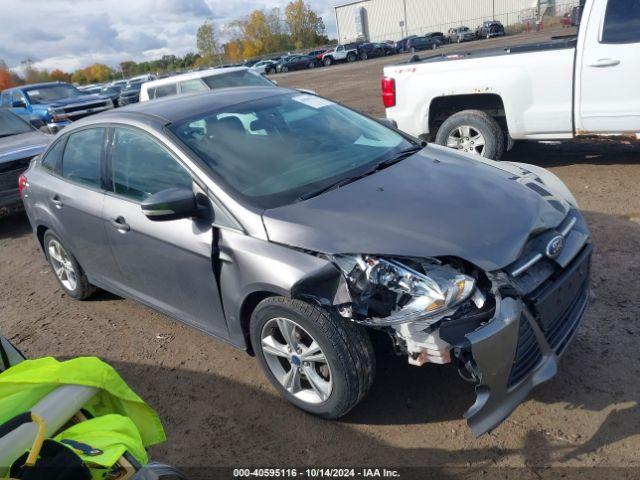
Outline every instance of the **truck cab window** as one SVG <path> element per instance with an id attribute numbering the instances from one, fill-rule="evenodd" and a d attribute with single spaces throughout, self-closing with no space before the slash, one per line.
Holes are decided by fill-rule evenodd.
<path id="1" fill-rule="evenodd" d="M 609 44 L 640 43 L 640 0 L 609 0 L 607 5 L 602 35 L 602 43 Z"/>

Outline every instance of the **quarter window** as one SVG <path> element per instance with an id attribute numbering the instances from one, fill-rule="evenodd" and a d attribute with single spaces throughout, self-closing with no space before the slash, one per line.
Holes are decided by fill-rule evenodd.
<path id="1" fill-rule="evenodd" d="M 101 160 L 105 129 L 103 128 L 93 128 L 70 134 L 65 147 L 62 162 L 62 176 L 72 181 L 99 188 L 101 187 Z"/>
<path id="2" fill-rule="evenodd" d="M 210 89 L 199 79 L 189 80 L 180 82 L 181 93 L 191 93 L 198 92 L 207 91 Z"/>
<path id="3" fill-rule="evenodd" d="M 156 87 L 155 92 L 154 98 L 159 98 L 178 94 L 177 93 L 177 86 L 176 82 L 171 84 L 161 85 Z"/>
<path id="4" fill-rule="evenodd" d="M 64 138 L 55 144 L 41 161 L 41 165 L 46 169 L 52 171 L 59 171 L 59 162 L 63 152 L 64 148 Z"/>
<path id="5" fill-rule="evenodd" d="M 175 160 L 171 154 L 155 140 L 146 134 L 128 129 L 116 128 L 112 153 L 113 165 L 113 189 L 115 193 L 136 201 L 141 201 L 153 194 L 171 188 L 192 188 L 192 179 L 186 170 Z"/>
<path id="6" fill-rule="evenodd" d="M 635 43 L 640 43 L 640 0 L 609 0 L 607 5 L 602 36 L 602 43 L 612 44 Z"/>

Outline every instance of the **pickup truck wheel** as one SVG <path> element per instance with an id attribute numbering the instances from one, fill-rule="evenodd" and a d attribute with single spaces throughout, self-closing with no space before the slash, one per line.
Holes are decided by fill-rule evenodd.
<path id="1" fill-rule="evenodd" d="M 356 61 L 357 58 L 355 54 L 352 52 L 347 55 L 347 60 L 348 62 L 352 62 Z"/>
<path id="2" fill-rule="evenodd" d="M 304 302 L 283 297 L 271 297 L 262 301 L 253 312 L 250 324 L 251 342 L 258 361 L 269 380 L 286 399 L 298 408 L 324 418 L 335 419 L 347 414 L 368 392 L 375 377 L 375 356 L 369 336 L 364 327 L 353 322 L 347 321 L 327 310 Z"/>
<path id="3" fill-rule="evenodd" d="M 327 66 L 331 66 L 333 62 L 331 57 L 325 57 L 323 60 L 324 65 Z"/>
<path id="4" fill-rule="evenodd" d="M 90 284 L 84 272 L 73 255 L 69 253 L 57 236 L 50 231 L 46 231 L 43 241 L 45 254 L 48 261 L 55 274 L 60 285 L 67 295 L 77 300 L 85 300 L 95 293 L 96 287 Z"/>
<path id="5" fill-rule="evenodd" d="M 436 143 L 468 153 L 474 153 L 490 159 L 499 160 L 503 155 L 505 148 L 505 134 L 497 121 L 485 112 L 476 110 L 465 110 L 449 117 L 440 127 L 436 135 Z"/>

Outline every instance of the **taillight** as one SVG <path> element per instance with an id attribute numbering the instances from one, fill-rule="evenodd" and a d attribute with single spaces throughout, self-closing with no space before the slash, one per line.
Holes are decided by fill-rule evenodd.
<path id="1" fill-rule="evenodd" d="M 382 92 L 382 98 L 384 106 L 387 108 L 395 106 L 396 102 L 396 98 L 395 79 L 387 77 L 383 77 L 381 82 Z"/>
<path id="2" fill-rule="evenodd" d="M 28 186 L 28 182 L 27 177 L 23 174 L 22 173 L 19 177 L 18 184 L 18 190 L 21 196 L 22 194 L 23 196 L 23 192 Z"/>

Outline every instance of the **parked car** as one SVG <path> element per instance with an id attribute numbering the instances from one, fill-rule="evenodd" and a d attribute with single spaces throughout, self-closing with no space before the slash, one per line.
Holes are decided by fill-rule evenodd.
<path id="1" fill-rule="evenodd" d="M 322 58 L 323 54 L 328 50 L 326 49 L 319 49 L 311 51 L 306 55 L 316 58 L 319 62 L 322 62 Z"/>
<path id="2" fill-rule="evenodd" d="M 85 94 L 100 94 L 102 89 L 102 85 L 89 85 L 87 86 L 81 86 L 77 87 L 79 91 L 80 91 Z"/>
<path id="3" fill-rule="evenodd" d="M 405 64 L 384 68 L 383 95 L 387 117 L 395 121 L 401 130 L 420 138 L 434 138 L 437 143 L 498 160 L 514 140 L 565 140 L 596 137 L 625 140 L 636 140 L 640 131 L 640 93 L 637 87 L 637 76 L 640 71 L 640 8 L 628 9 L 629 4 L 621 0 L 587 0 L 584 9 L 584 19 L 576 37 L 563 37 L 535 45 L 517 46 L 482 52 L 412 63 L 410 72 Z M 477 78 L 482 78 L 482 89 L 478 88 Z M 455 89 L 451 87 L 451 78 L 456 78 Z"/>
<path id="4" fill-rule="evenodd" d="M 439 42 L 439 46 L 449 43 L 449 40 L 447 36 L 446 36 L 441 32 L 431 32 L 424 35 L 427 38 L 433 39 Z"/>
<path id="5" fill-rule="evenodd" d="M 203 92 L 223 88 L 246 86 L 275 86 L 275 84 L 258 73 L 246 67 L 230 67 L 225 69 L 216 68 L 172 76 L 167 78 L 145 83 L 141 87 L 140 101 L 144 102 L 155 99 L 180 94 Z"/>
<path id="6" fill-rule="evenodd" d="M 319 62 L 316 58 L 312 56 L 302 55 L 294 55 L 290 56 L 281 58 L 276 65 L 276 69 L 278 73 L 285 73 L 289 71 L 313 68 L 320 66 L 321 62 Z"/>
<path id="7" fill-rule="evenodd" d="M 36 237 L 67 298 L 88 299 L 98 287 L 137 300 L 199 330 L 253 354 L 275 388 L 295 406 L 325 418 L 341 418 L 368 393 L 375 375 L 375 354 L 369 335 L 374 330 L 389 336 L 397 352 L 414 365 L 452 363 L 477 386 L 477 400 L 465 416 L 475 434 L 483 434 L 503 421 L 534 386 L 555 376 L 559 357 L 575 335 L 589 301 L 590 234 L 570 192 L 555 175 L 538 166 L 477 160 L 436 145 L 428 145 L 372 119 L 320 97 L 275 87 L 237 89 L 146 103 L 89 118 L 64 130 L 22 177 L 24 205 Z"/>
<path id="8" fill-rule="evenodd" d="M 261 60 L 250 68 L 254 71 L 261 74 L 267 74 L 276 73 L 276 66 L 277 62 L 270 60 Z"/>
<path id="9" fill-rule="evenodd" d="M 572 26 L 571 16 L 571 12 L 567 12 L 565 13 L 564 13 L 560 20 L 561 26 L 564 28 L 568 28 Z"/>
<path id="10" fill-rule="evenodd" d="M 94 94 L 90 95 L 84 94 L 71 84 L 60 82 L 50 82 L 22 86 L 4 90 L 0 97 L 0 104 L 9 108 L 20 115 L 32 115 L 38 117 L 47 125 L 51 132 L 56 132 L 73 121 L 89 115 L 113 108 L 113 104 L 108 96 Z"/>
<path id="11" fill-rule="evenodd" d="M 394 47 L 385 43 L 365 43 L 358 46 L 359 58 L 364 61 L 365 59 L 392 55 L 396 53 L 396 51 Z"/>
<path id="12" fill-rule="evenodd" d="M 22 203 L 19 193 L 19 188 L 23 188 L 24 184 L 19 186 L 19 177 L 27 168 L 32 159 L 41 153 L 53 136 L 41 132 L 17 115 L 6 109 L 0 109 L 0 217 L 21 209 Z"/>
<path id="13" fill-rule="evenodd" d="M 406 47 L 408 40 L 412 39 L 417 37 L 417 35 L 413 35 L 403 38 L 396 42 L 395 47 L 397 52 L 400 53 L 404 53 L 408 51 L 408 48 Z"/>
<path id="14" fill-rule="evenodd" d="M 325 66 L 329 66 L 335 63 L 344 61 L 349 62 L 354 62 L 359 58 L 358 47 L 361 43 L 340 44 L 336 46 L 337 47 L 327 50 L 322 56 L 322 60 Z"/>
<path id="15" fill-rule="evenodd" d="M 454 28 L 449 29 L 448 33 L 448 37 L 449 43 L 459 43 L 467 41 L 471 41 L 476 39 L 476 35 L 469 28 L 465 26 Z"/>
<path id="16" fill-rule="evenodd" d="M 100 94 L 104 95 L 109 97 L 113 103 L 115 107 L 119 106 L 119 98 L 122 91 L 122 86 L 116 85 L 106 85 L 100 89 Z"/>
<path id="17" fill-rule="evenodd" d="M 494 37 L 499 37 L 505 35 L 505 30 L 501 22 L 493 20 L 489 20 L 482 23 L 476 30 L 475 34 L 476 38 L 484 38 L 488 39 Z"/>
<path id="18" fill-rule="evenodd" d="M 118 105 L 123 106 L 138 103 L 140 99 L 140 90 L 141 92 L 142 81 L 129 82 L 123 89 L 122 89 L 118 98 Z"/>
<path id="19" fill-rule="evenodd" d="M 413 53 L 417 51 L 431 49 L 429 50 L 438 48 L 441 44 L 439 40 L 435 38 L 419 37 L 415 37 L 407 41 L 406 47 L 409 52 Z"/>

